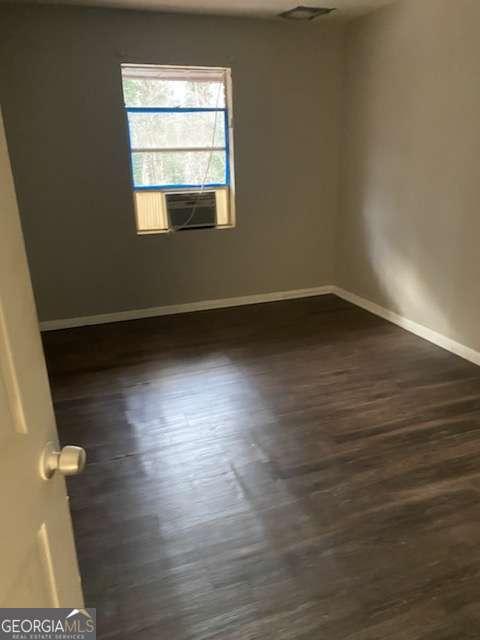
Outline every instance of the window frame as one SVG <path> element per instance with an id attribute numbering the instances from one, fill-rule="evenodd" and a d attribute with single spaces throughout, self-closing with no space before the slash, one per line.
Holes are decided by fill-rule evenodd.
<path id="1" fill-rule="evenodd" d="M 215 227 L 202 229 L 204 231 L 231 230 L 236 228 L 236 197 L 234 151 L 234 125 L 232 71 L 231 67 L 187 65 L 164 64 L 126 60 L 122 60 L 119 65 L 123 102 L 123 109 L 128 148 L 128 160 L 130 167 L 130 177 L 135 217 L 137 235 L 167 235 L 176 230 L 170 227 L 165 217 L 165 226 L 154 226 L 144 227 L 141 220 L 137 199 L 143 193 L 158 193 L 163 200 L 168 192 L 187 192 L 202 189 L 202 185 L 181 187 L 165 185 L 136 187 L 134 183 L 132 159 L 132 149 L 127 109 L 161 109 L 172 110 L 176 107 L 126 107 L 123 85 L 123 71 L 124 67 L 158 68 L 175 72 L 222 72 L 225 95 L 225 102 L 223 107 L 216 107 L 204 108 L 209 111 L 216 109 L 225 112 L 225 141 L 226 165 L 226 184 L 219 184 L 203 185 L 204 189 L 213 189 L 217 195 L 217 204 L 219 199 L 225 203 L 222 207 L 222 215 L 226 221 L 219 222 Z M 195 107 L 183 109 L 204 109 Z"/>
<path id="2" fill-rule="evenodd" d="M 134 190 L 169 191 L 187 189 L 197 189 L 230 188 L 230 133 L 227 93 L 227 84 L 225 81 L 225 107 L 209 107 L 205 108 L 199 107 L 125 107 L 127 118 L 130 155 L 132 186 Z M 128 113 L 223 113 L 224 125 L 224 146 L 220 147 L 178 147 L 134 148 L 132 145 L 130 131 L 130 122 L 128 119 Z M 141 186 L 135 185 L 133 169 L 133 153 L 140 153 L 211 152 L 209 151 L 222 151 L 225 156 L 225 181 L 218 183 L 192 184 L 143 185 Z"/>

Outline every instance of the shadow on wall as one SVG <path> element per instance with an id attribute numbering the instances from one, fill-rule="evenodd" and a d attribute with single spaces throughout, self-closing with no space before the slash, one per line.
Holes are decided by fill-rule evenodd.
<path id="1" fill-rule="evenodd" d="M 476 283 L 480 274 L 475 245 L 480 232 L 480 225 L 476 211 L 480 191 L 475 169 L 479 162 L 480 134 L 474 115 L 480 108 L 480 91 L 472 86 L 472 77 L 479 66 L 478 58 L 471 58 L 460 40 L 454 48 L 455 58 L 444 64 L 446 34 L 441 29 L 428 40 L 422 30 L 407 31 L 404 15 L 396 8 L 377 18 L 364 22 L 353 35 L 349 50 L 347 78 L 347 120 L 344 165 L 345 186 L 339 239 L 343 261 L 338 269 L 340 285 L 393 311 L 470 346 L 480 347 L 471 311 L 472 302 L 478 299 Z M 375 40 L 388 27 L 388 37 Z M 464 60 L 469 60 L 469 69 L 465 70 Z"/>

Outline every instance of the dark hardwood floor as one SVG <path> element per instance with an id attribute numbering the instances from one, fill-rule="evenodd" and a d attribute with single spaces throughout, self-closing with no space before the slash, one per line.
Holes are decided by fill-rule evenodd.
<path id="1" fill-rule="evenodd" d="M 480 369 L 334 296 L 321 297 L 46 333 L 44 338 L 61 441 L 86 447 L 90 459 L 84 475 L 69 480 L 74 525 L 87 604 L 97 608 L 100 638 L 174 640 L 456 640 L 480 638 Z"/>

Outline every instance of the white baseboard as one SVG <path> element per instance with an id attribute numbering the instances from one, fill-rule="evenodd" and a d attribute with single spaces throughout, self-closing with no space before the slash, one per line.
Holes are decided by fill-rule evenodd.
<path id="1" fill-rule="evenodd" d="M 318 296 L 332 293 L 345 300 L 399 326 L 404 329 L 475 364 L 480 365 L 480 353 L 435 331 L 395 313 L 369 300 L 336 286 L 328 285 L 318 287 L 220 299 L 201 301 L 189 303 L 139 309 L 96 315 L 53 320 L 39 323 L 41 330 L 46 331 L 123 321 L 152 317 L 239 306 L 284 300 Z"/>
<path id="2" fill-rule="evenodd" d="M 335 286 L 332 289 L 332 293 L 347 301 L 389 321 L 430 342 L 475 364 L 480 366 L 480 352 L 474 350 L 439 333 L 420 324 L 408 319 L 355 294 Z"/>
<path id="3" fill-rule="evenodd" d="M 334 287 L 326 285 L 318 287 L 260 294 L 238 297 L 201 301 L 189 303 L 139 309 L 96 315 L 45 321 L 40 323 L 41 330 L 46 331 L 131 320 L 152 317 L 170 315 L 205 310 L 239 306 L 269 302 L 317 296 L 332 293 Z"/>

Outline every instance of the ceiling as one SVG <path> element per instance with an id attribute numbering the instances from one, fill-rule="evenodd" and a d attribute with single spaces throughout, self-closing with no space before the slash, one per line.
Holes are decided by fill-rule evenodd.
<path id="1" fill-rule="evenodd" d="M 317 19 L 316 23 L 328 20 L 347 19 L 364 14 L 393 2 L 393 0 L 321 0 L 317 1 L 307 0 L 33 0 L 38 4 L 56 4 L 93 6 L 117 8 L 152 10 L 166 12 L 208 14 L 270 18 L 276 17 L 280 12 L 290 9 L 298 5 L 334 7 L 338 10 L 331 15 Z"/>

